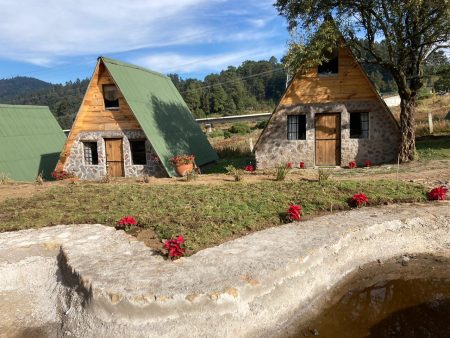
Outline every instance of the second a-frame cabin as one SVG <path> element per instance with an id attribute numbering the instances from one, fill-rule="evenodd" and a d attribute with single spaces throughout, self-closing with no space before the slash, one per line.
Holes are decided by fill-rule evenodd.
<path id="1" fill-rule="evenodd" d="M 100 57 L 56 168 L 56 171 L 66 171 L 80 178 L 94 180 L 104 178 L 107 174 L 113 177 L 136 177 L 146 175 L 160 177 L 177 176 L 169 160 L 176 155 L 193 154 L 198 167 L 215 161 L 218 157 L 190 112 L 186 104 L 170 79 L 166 76 L 140 67 L 103 57 Z"/>
<path id="2" fill-rule="evenodd" d="M 307 167 L 322 166 L 346 166 L 351 160 L 360 163 L 368 160 L 375 164 L 396 161 L 400 142 L 400 130 L 397 122 L 372 83 L 348 47 L 341 43 L 326 63 L 302 73 L 298 72 L 291 81 L 255 147 L 255 155 L 258 168 L 274 167 L 287 162 L 299 163 L 304 162 Z"/>

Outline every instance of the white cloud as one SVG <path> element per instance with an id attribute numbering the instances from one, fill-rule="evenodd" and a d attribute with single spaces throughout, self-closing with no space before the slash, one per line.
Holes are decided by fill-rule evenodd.
<path id="1" fill-rule="evenodd" d="M 246 60 L 255 60 L 266 59 L 274 55 L 280 55 L 284 52 L 283 48 L 272 49 L 270 48 L 259 48 L 236 52 L 223 53 L 215 55 L 203 56 L 184 55 L 175 53 L 169 53 L 155 54 L 134 59 L 132 62 L 138 65 L 163 73 L 186 73 L 202 71 L 214 71 L 218 69 L 224 69 L 228 66 L 232 65 L 236 66 Z"/>
<path id="2" fill-rule="evenodd" d="M 146 47 L 170 45 L 182 42 L 186 43 L 193 40 L 201 38 L 208 34 L 207 29 L 198 24 L 192 24 L 192 17 L 201 5 L 214 2 L 210 0 L 167 0 L 163 1 L 147 0 L 95 0 L 24 0 L 18 1 L 0 0 L 0 11 L 2 15 L 0 22 L 0 56 L 42 64 L 43 59 L 51 60 L 66 55 L 77 55 L 98 54 L 105 51 L 110 53 Z"/>

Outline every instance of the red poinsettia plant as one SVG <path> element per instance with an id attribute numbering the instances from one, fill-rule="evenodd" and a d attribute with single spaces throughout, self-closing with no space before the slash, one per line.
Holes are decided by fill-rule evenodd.
<path id="1" fill-rule="evenodd" d="M 365 160 L 364 162 L 364 166 L 367 168 L 371 167 L 372 164 L 370 160 Z"/>
<path id="2" fill-rule="evenodd" d="M 287 217 L 289 221 L 299 221 L 302 214 L 302 207 L 299 205 L 291 204 L 288 209 L 286 213 L 287 213 Z"/>
<path id="3" fill-rule="evenodd" d="M 353 169 L 357 167 L 357 165 L 355 161 L 350 161 L 348 164 L 349 169 Z"/>
<path id="4" fill-rule="evenodd" d="M 245 171 L 250 172 L 256 171 L 255 170 L 255 169 L 253 165 L 251 164 L 245 166 Z"/>
<path id="5" fill-rule="evenodd" d="M 131 226 L 136 225 L 137 225 L 137 221 L 136 220 L 133 216 L 129 215 L 128 216 L 122 217 L 118 222 L 116 226 L 116 229 L 122 229 L 128 231 Z"/>
<path id="6" fill-rule="evenodd" d="M 359 194 L 354 194 L 352 198 L 351 198 L 349 202 L 350 206 L 355 207 L 360 207 L 366 205 L 369 201 L 367 196 L 363 193 L 357 193 Z"/>
<path id="7" fill-rule="evenodd" d="M 185 241 L 184 236 L 180 235 L 175 238 L 164 241 L 163 250 L 169 258 L 173 260 L 181 257 L 185 255 Z"/>
<path id="8" fill-rule="evenodd" d="M 446 194 L 448 190 L 445 186 L 440 186 L 432 189 L 428 194 L 428 198 L 430 201 L 433 200 L 446 200 Z"/>
<path id="9" fill-rule="evenodd" d="M 286 166 L 288 169 L 292 169 L 293 165 L 292 162 L 288 162 Z"/>
<path id="10" fill-rule="evenodd" d="M 176 155 L 170 159 L 170 162 L 175 166 L 179 166 L 194 163 L 195 157 L 194 155 Z"/>
<path id="11" fill-rule="evenodd" d="M 301 169 L 305 169 L 305 163 L 304 162 L 300 162 L 299 164 L 299 168 Z"/>
<path id="12" fill-rule="evenodd" d="M 51 174 L 52 178 L 56 180 L 62 180 L 70 178 L 74 178 L 74 175 L 70 173 L 63 170 L 64 171 L 53 171 Z"/>

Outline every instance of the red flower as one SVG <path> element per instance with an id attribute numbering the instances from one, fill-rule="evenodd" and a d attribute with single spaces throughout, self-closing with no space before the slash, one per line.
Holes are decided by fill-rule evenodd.
<path id="1" fill-rule="evenodd" d="M 364 162 L 364 166 L 368 168 L 369 167 L 371 167 L 371 161 L 369 160 L 365 160 Z"/>
<path id="2" fill-rule="evenodd" d="M 253 165 L 251 164 L 250 164 L 245 167 L 245 171 L 249 172 L 253 172 L 255 169 Z"/>
<path id="3" fill-rule="evenodd" d="M 163 249 L 166 251 L 169 258 L 174 259 L 184 256 L 185 252 L 184 244 L 185 240 L 183 236 L 179 235 L 178 237 L 173 239 L 167 240 L 164 242 Z"/>
<path id="4" fill-rule="evenodd" d="M 368 203 L 369 201 L 367 197 L 364 193 L 359 193 L 359 194 L 352 195 L 354 196 L 350 199 L 350 203 L 349 204 L 354 207 L 359 207 Z"/>
<path id="5" fill-rule="evenodd" d="M 299 166 L 301 169 L 305 169 L 305 163 L 304 162 L 300 162 L 299 165 Z"/>
<path id="6" fill-rule="evenodd" d="M 430 201 L 433 200 L 445 200 L 446 198 L 446 194 L 448 190 L 446 187 L 442 186 L 434 188 L 428 193 L 428 198 Z"/>
<path id="7" fill-rule="evenodd" d="M 292 167 L 292 163 L 290 162 L 287 163 L 287 168 L 291 169 Z"/>
<path id="8" fill-rule="evenodd" d="M 290 221 L 299 220 L 300 220 L 300 216 L 302 215 L 302 207 L 299 205 L 297 205 L 291 204 L 287 211 L 287 215 Z"/>
<path id="9" fill-rule="evenodd" d="M 132 225 L 136 225 L 137 223 L 136 219 L 132 216 L 128 215 L 128 216 L 123 217 L 118 221 L 117 228 L 119 229 L 123 229 Z"/>
<path id="10" fill-rule="evenodd" d="M 356 168 L 357 166 L 356 162 L 354 161 L 350 161 L 348 165 L 349 168 L 352 169 Z"/>

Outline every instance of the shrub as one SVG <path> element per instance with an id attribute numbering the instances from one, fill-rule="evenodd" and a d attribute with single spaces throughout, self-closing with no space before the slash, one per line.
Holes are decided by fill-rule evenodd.
<path id="1" fill-rule="evenodd" d="M 446 198 L 446 194 L 448 190 L 446 187 L 442 186 L 434 188 L 428 193 L 428 198 L 430 201 L 433 200 L 445 200 Z"/>
<path id="2" fill-rule="evenodd" d="M 136 220 L 133 216 L 129 215 L 128 216 L 122 217 L 118 222 L 116 226 L 116 229 L 121 229 L 127 231 L 129 230 L 131 226 L 136 225 L 137 225 L 137 221 Z"/>
<path id="3" fill-rule="evenodd" d="M 227 175 L 229 175 L 233 176 L 235 181 L 241 181 L 243 178 L 243 170 L 239 169 L 238 169 L 232 165 L 228 165 L 228 166 L 224 168 L 227 170 Z"/>
<path id="4" fill-rule="evenodd" d="M 223 137 L 224 135 L 224 131 L 219 129 L 217 130 L 215 130 L 208 134 L 208 135 L 210 138 Z"/>
<path id="5" fill-rule="evenodd" d="M 262 120 L 264 121 L 260 121 L 255 125 L 255 129 L 263 129 L 267 126 L 268 122 L 268 120 Z"/>
<path id="6" fill-rule="evenodd" d="M 187 171 L 185 175 L 185 177 L 184 175 L 186 181 L 193 181 L 197 180 L 198 176 L 198 174 L 196 170 L 195 169 L 193 170 Z"/>
<path id="7" fill-rule="evenodd" d="M 245 171 L 250 172 L 256 171 L 255 170 L 255 169 L 253 165 L 251 164 L 249 164 L 245 166 Z"/>
<path id="8" fill-rule="evenodd" d="M 285 165 L 279 165 L 275 170 L 275 180 L 278 181 L 284 181 L 290 169 L 287 164 Z"/>
<path id="9" fill-rule="evenodd" d="M 301 169 L 305 169 L 305 163 L 304 162 L 300 162 L 299 164 L 299 168 Z"/>
<path id="10" fill-rule="evenodd" d="M 234 123 L 228 130 L 229 132 L 234 134 L 245 135 L 250 133 L 251 131 L 251 129 L 249 125 L 242 123 Z"/>
<path id="11" fill-rule="evenodd" d="M 176 238 L 164 241 L 163 250 L 168 257 L 173 260 L 181 257 L 185 255 L 185 241 L 184 236 L 180 235 L 176 237 Z"/>
<path id="12" fill-rule="evenodd" d="M 224 131 L 223 135 L 225 139 L 231 138 L 232 134 L 227 130 L 228 131 Z"/>
<path id="13" fill-rule="evenodd" d="M 287 166 L 288 169 L 292 169 L 293 165 L 292 166 L 292 162 L 288 162 L 286 166 Z"/>
<path id="14" fill-rule="evenodd" d="M 359 194 L 354 194 L 352 198 L 349 201 L 349 203 L 351 207 L 360 207 L 366 205 L 369 201 L 367 197 L 364 193 L 357 193 Z"/>
<path id="15" fill-rule="evenodd" d="M 370 160 L 365 160 L 364 162 L 364 166 L 367 168 L 371 167 L 371 165 L 372 165 Z"/>
<path id="16" fill-rule="evenodd" d="M 349 170 L 350 169 L 353 169 L 357 167 L 357 165 L 355 161 L 350 161 L 348 165 Z"/>
<path id="17" fill-rule="evenodd" d="M 288 209 L 287 212 L 287 216 L 289 221 L 299 221 L 302 214 L 302 207 L 299 205 L 297 205 L 291 204 Z"/>
<path id="18" fill-rule="evenodd" d="M 7 174 L 3 173 L 0 173 L 0 185 L 4 185 L 9 183 L 12 182 L 12 181 Z"/>
<path id="19" fill-rule="evenodd" d="M 323 182 L 326 181 L 330 178 L 331 174 L 332 173 L 328 170 L 323 169 L 319 169 L 318 172 L 318 178 L 319 182 Z"/>

